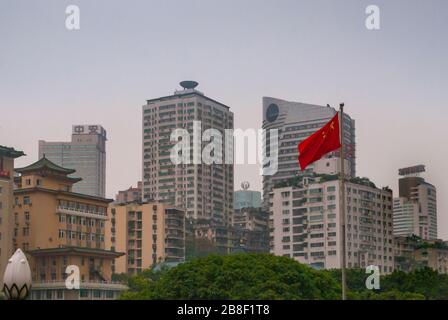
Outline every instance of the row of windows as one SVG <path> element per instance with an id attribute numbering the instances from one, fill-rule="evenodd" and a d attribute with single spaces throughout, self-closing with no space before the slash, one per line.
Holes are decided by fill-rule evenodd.
<path id="1" fill-rule="evenodd" d="M 59 222 L 61 223 L 74 224 L 85 226 L 95 227 L 96 226 L 102 228 L 104 228 L 104 221 L 100 219 L 87 218 L 70 215 L 60 214 L 59 217 Z"/>
<path id="2" fill-rule="evenodd" d="M 74 239 L 91 241 L 95 241 L 104 242 L 104 235 L 102 234 L 87 233 L 68 230 L 59 229 L 58 234 L 59 238 L 62 239 L 66 238 L 69 239 Z"/>

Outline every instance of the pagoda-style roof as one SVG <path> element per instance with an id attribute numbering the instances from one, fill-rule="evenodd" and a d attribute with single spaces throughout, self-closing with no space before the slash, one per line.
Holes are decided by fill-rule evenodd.
<path id="1" fill-rule="evenodd" d="M 37 171 L 41 171 L 43 169 L 47 169 L 58 173 L 67 175 L 76 172 L 76 170 L 62 167 L 54 163 L 48 159 L 45 156 L 36 162 L 26 167 L 20 168 L 15 169 L 15 171 L 22 174 L 24 173 L 28 173 Z"/>
<path id="2" fill-rule="evenodd" d="M 18 151 L 11 147 L 1 146 L 0 144 L 0 156 L 3 156 L 11 158 L 17 158 L 25 155 L 23 151 Z"/>
<path id="3" fill-rule="evenodd" d="M 69 254 L 76 255 L 95 255 L 105 257 L 115 258 L 125 255 L 121 252 L 110 251 L 112 250 L 99 249 L 83 247 L 70 246 L 61 247 L 40 249 L 32 249 L 25 252 L 33 256 L 61 255 L 65 255 Z"/>

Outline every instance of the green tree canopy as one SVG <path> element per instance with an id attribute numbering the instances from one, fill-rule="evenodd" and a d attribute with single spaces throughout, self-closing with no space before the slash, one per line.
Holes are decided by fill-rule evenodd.
<path id="1" fill-rule="evenodd" d="M 151 271 L 136 276 L 130 283 L 130 291 L 122 295 L 122 299 L 340 299 L 340 285 L 329 272 L 315 270 L 305 265 L 300 264 L 293 259 L 265 254 L 235 254 L 233 255 L 213 255 L 203 258 L 198 258 L 162 272 L 158 280 L 154 281 Z"/>
<path id="2" fill-rule="evenodd" d="M 129 277 L 128 282 L 130 290 L 124 293 L 121 299 L 230 299 L 234 300 L 243 299 L 284 299 L 288 300 L 303 299 L 340 299 L 341 295 L 341 270 L 316 270 L 287 257 L 274 256 L 269 254 L 254 254 L 240 253 L 231 255 L 211 255 L 194 259 L 176 266 L 170 269 L 163 268 L 159 271 L 147 270 L 136 276 Z M 355 300 L 409 300 L 432 299 L 448 299 L 448 275 L 440 274 L 428 268 L 424 268 L 410 273 L 396 271 L 391 274 L 381 276 L 379 290 L 367 290 L 365 283 L 368 276 L 364 269 L 347 269 L 348 298 Z"/>

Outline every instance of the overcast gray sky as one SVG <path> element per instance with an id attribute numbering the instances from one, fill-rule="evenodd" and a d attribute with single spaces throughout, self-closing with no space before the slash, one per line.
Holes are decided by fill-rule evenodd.
<path id="1" fill-rule="evenodd" d="M 447 136 L 448 66 L 448 2 L 443 0 L 418 1 L 414 0 L 391 1 L 369 0 L 324 1 L 276 0 L 177 1 L 47 0 L 34 1 L 0 0 L 0 144 L 24 150 L 27 155 L 16 162 L 19 167 L 37 160 L 38 140 L 70 140 L 71 124 L 101 123 L 108 131 L 107 160 L 107 194 L 111 197 L 119 190 L 134 185 L 141 175 L 141 107 L 147 99 L 171 94 L 181 80 L 192 79 L 200 83 L 198 90 L 230 106 L 235 115 L 235 126 L 239 128 L 260 128 L 262 96 L 272 96 L 288 100 L 325 105 L 346 102 L 346 111 L 357 121 L 358 175 L 370 177 L 377 185 L 389 185 L 397 191 L 397 168 L 422 163 L 428 167 L 424 177 L 438 188 L 439 236 L 448 238 L 448 171 L 446 167 L 448 156 Z M 235 188 L 245 179 L 256 189 L 262 188 L 257 166 L 236 167 Z M 371 3 L 380 7 L 381 30 L 370 31 L 365 28 L 365 9 Z M 71 4 L 79 5 L 81 30 L 71 32 L 65 28 L 65 8 Z"/>

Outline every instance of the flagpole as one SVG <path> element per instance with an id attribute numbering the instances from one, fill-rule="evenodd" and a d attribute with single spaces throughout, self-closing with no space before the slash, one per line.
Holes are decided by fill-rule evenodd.
<path id="1" fill-rule="evenodd" d="M 342 289 L 342 300 L 346 300 L 347 296 L 346 275 L 346 228 L 345 224 L 346 216 L 346 208 L 345 185 L 345 161 L 343 131 L 343 117 L 344 103 L 340 103 L 339 119 L 340 135 L 340 140 L 341 144 L 340 151 L 340 196 L 341 194 L 340 206 L 341 242 L 342 246 L 341 255 Z"/>

